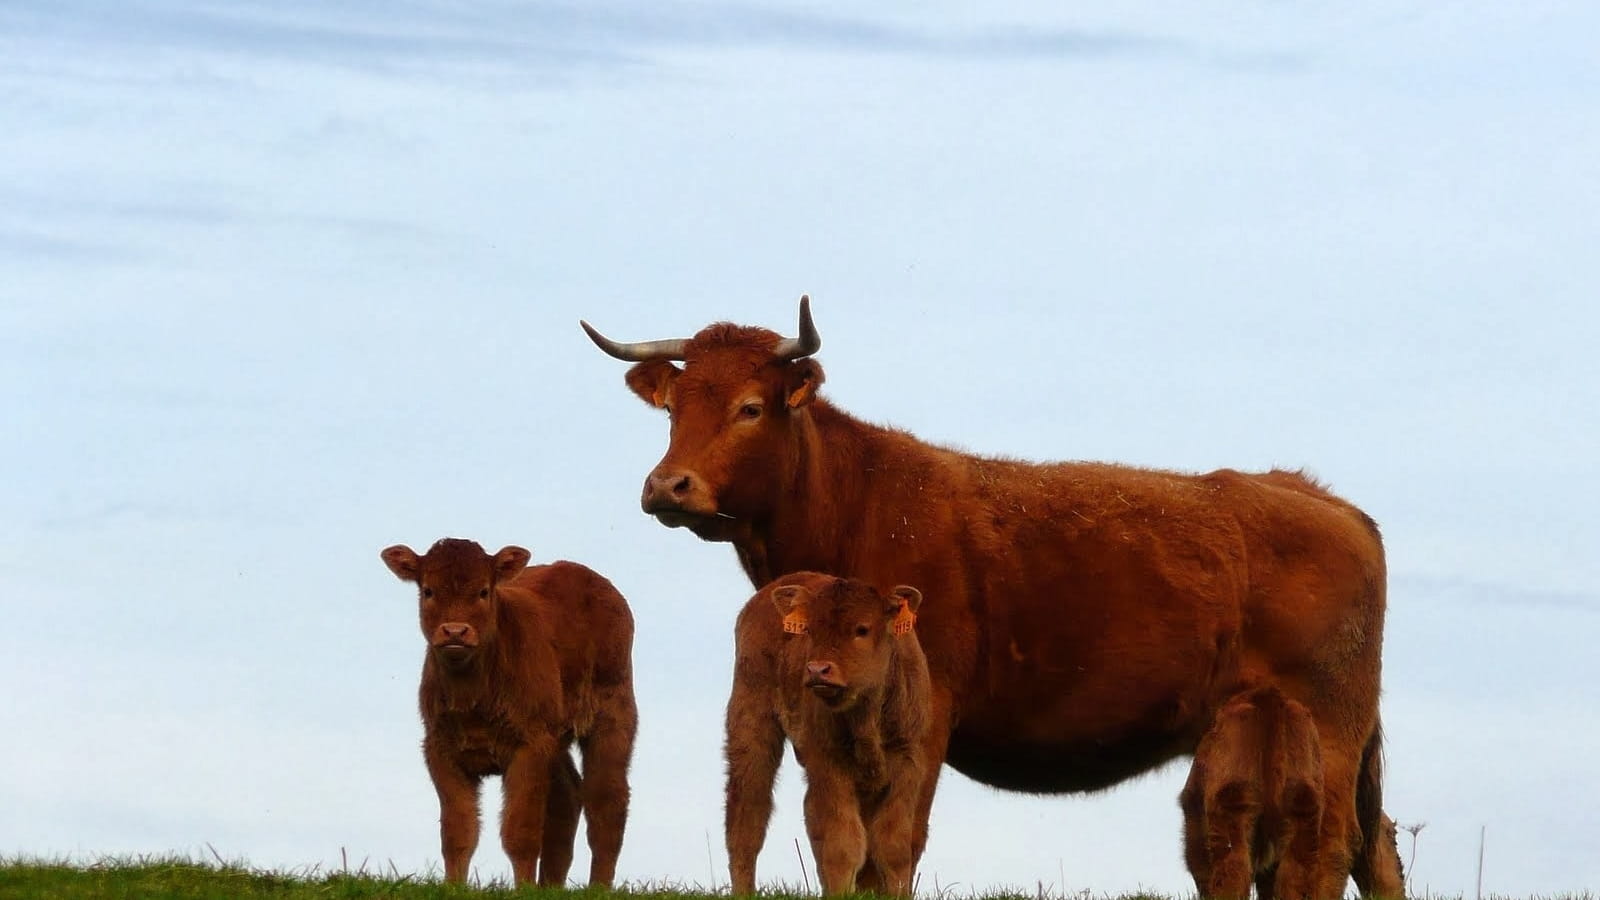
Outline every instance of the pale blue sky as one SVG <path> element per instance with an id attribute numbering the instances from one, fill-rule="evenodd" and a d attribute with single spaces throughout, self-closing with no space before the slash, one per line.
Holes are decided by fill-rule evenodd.
<path id="1" fill-rule="evenodd" d="M 1384 714 L 1390 738 L 1387 808 L 1401 822 L 1424 821 L 1413 886 L 1470 892 L 1479 826 L 1488 826 L 1485 890 L 1520 895 L 1600 886 L 1600 687 L 1600 554 L 1599 422 L 1600 166 L 1600 14 L 1587 4 L 1131 3 L 1094 11 L 1020 2 L 851 4 L 23 2 L 0 5 L 0 465 L 0 596 L 14 636 L 0 662 L 10 721 L 0 742 L 0 853 L 218 851 L 276 867 L 370 857 L 421 872 L 437 859 L 434 797 L 421 764 L 413 693 L 422 650 L 411 593 L 378 562 L 379 548 L 455 535 L 588 563 L 612 578 L 635 606 L 642 723 L 622 877 L 706 880 L 722 868 L 720 736 L 735 611 L 749 591 L 729 549 L 662 528 L 637 510 L 638 485 L 665 448 L 667 428 L 575 327 L 580 315 L 619 339 L 685 335 L 718 318 L 792 330 L 798 294 L 812 293 L 831 398 L 853 412 L 983 452 L 1207 469 L 1306 466 L 1383 523 L 1392 574 Z M 923 884 L 1184 892 L 1175 767 L 1098 797 L 1034 798 L 994 793 L 948 774 L 936 807 Z M 761 876 L 797 880 L 798 773 L 788 769 Z M 508 871 L 491 836 L 476 860 L 485 877 Z"/>

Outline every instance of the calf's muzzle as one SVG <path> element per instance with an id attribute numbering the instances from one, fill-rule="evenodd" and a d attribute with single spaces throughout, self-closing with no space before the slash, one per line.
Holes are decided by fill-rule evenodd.
<path id="1" fill-rule="evenodd" d="M 445 622 L 437 626 L 433 633 L 431 643 L 437 648 L 443 649 L 456 648 L 469 650 L 476 648 L 479 642 L 479 636 L 476 628 L 470 624 L 458 622 Z"/>
<path id="2" fill-rule="evenodd" d="M 825 699 L 835 699 L 846 689 L 847 685 L 838 669 L 832 662 L 813 660 L 807 662 L 804 686 Z"/>

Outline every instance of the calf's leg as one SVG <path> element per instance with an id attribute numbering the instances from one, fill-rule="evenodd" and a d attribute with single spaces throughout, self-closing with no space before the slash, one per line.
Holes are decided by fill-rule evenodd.
<path id="1" fill-rule="evenodd" d="M 1211 868 L 1209 883 L 1203 894 L 1217 900 L 1245 900 L 1248 896 L 1253 875 L 1252 840 L 1260 810 L 1258 785 L 1252 781 L 1228 780 L 1208 795 L 1205 842 Z"/>
<path id="2" fill-rule="evenodd" d="M 725 800 L 725 840 L 729 859 L 731 886 L 734 896 L 744 896 L 755 893 L 757 856 L 764 843 L 773 807 L 772 792 L 782 757 L 784 738 L 781 726 L 771 707 L 771 700 L 736 679 L 726 714 L 725 758 L 727 766 Z"/>
<path id="3" fill-rule="evenodd" d="M 1203 757 L 1197 756 L 1192 764 L 1191 771 L 1180 794 L 1179 803 L 1183 816 L 1183 838 L 1185 863 L 1196 885 L 1196 891 L 1203 896 L 1209 889 L 1211 867 L 1206 842 L 1206 823 L 1204 797 L 1206 766 Z"/>
<path id="4" fill-rule="evenodd" d="M 583 759 L 582 793 L 583 807 L 588 820 L 587 838 L 591 853 L 590 885 L 612 886 L 623 841 L 630 800 L 628 775 L 637 727 L 637 713 L 632 694 L 619 692 L 601 697 L 601 709 L 590 732 L 579 741 Z"/>
<path id="5" fill-rule="evenodd" d="M 519 887 L 533 882 L 544 835 L 545 816 L 550 788 L 552 762 L 558 746 L 555 736 L 541 733 L 532 737 L 515 751 L 503 777 L 504 801 L 501 828 L 502 845 L 511 862 L 515 884 Z"/>
<path id="6" fill-rule="evenodd" d="M 461 883 L 465 881 L 469 863 L 479 840 L 479 781 L 466 775 L 445 752 L 425 740 L 424 747 L 425 762 L 439 799 L 441 847 L 447 881 Z"/>
<path id="7" fill-rule="evenodd" d="M 546 805 L 545 821 L 539 858 L 538 875 L 539 886 L 564 886 L 572 862 L 575 838 L 581 809 L 580 778 L 569 751 L 562 749 L 554 755 L 551 770 L 551 783 Z"/>
<path id="8" fill-rule="evenodd" d="M 867 859 L 867 837 L 852 782 L 838 773 L 826 770 L 826 766 L 814 766 L 807 770 L 808 785 L 804 801 L 806 828 L 813 850 L 824 895 L 855 893 L 855 876 Z"/>
<path id="9" fill-rule="evenodd" d="M 877 880 L 876 891 L 890 896 L 908 897 L 911 892 L 914 863 L 914 834 L 924 778 L 935 776 L 938 770 L 927 774 L 915 763 L 909 762 L 892 778 L 886 793 L 877 806 L 867 827 L 868 839 L 869 868 L 876 870 Z"/>
<path id="10" fill-rule="evenodd" d="M 1323 805 L 1317 852 L 1317 887 L 1313 894 L 1316 900 L 1339 900 L 1343 895 L 1349 879 L 1354 858 L 1361 843 L 1362 835 L 1357 816 L 1355 800 L 1356 762 L 1327 740 L 1325 733 L 1323 750 L 1324 762 Z"/>
<path id="11" fill-rule="evenodd" d="M 1284 833 L 1282 855 L 1274 881 L 1275 900 L 1316 900 L 1322 887 L 1322 792 L 1319 778 L 1291 777 L 1285 786 L 1283 803 Z"/>

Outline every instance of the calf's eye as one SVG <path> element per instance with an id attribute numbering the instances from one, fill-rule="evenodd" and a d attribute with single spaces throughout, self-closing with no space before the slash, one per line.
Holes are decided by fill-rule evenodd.
<path id="1" fill-rule="evenodd" d="M 754 419 L 760 416 L 762 410 L 760 404 L 744 404 L 740 410 L 740 417 L 747 419 Z"/>
<path id="2" fill-rule="evenodd" d="M 865 624 L 858 624 L 855 629 L 855 635 L 858 637 L 866 637 L 870 632 L 870 627 Z"/>
<path id="3" fill-rule="evenodd" d="M 487 600 L 489 593 L 486 589 L 481 589 L 478 594 L 478 599 L 483 600 Z"/>

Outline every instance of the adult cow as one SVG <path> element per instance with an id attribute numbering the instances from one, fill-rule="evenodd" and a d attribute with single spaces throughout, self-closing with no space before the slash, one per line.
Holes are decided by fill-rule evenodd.
<path id="1" fill-rule="evenodd" d="M 1382 834 L 1379 693 L 1386 573 L 1380 534 L 1368 515 L 1296 472 L 1186 474 L 1097 463 L 1034 463 L 978 456 L 927 444 L 907 432 L 862 422 L 817 395 L 824 378 L 808 298 L 801 297 L 799 338 L 786 338 L 762 328 L 716 323 L 685 339 L 620 344 L 581 324 L 602 351 L 634 364 L 625 376 L 631 390 L 671 416 L 670 447 L 644 483 L 642 509 L 670 527 L 686 527 L 704 540 L 731 542 L 754 586 L 803 569 L 859 578 L 875 584 L 916 583 L 926 596 L 918 628 L 931 668 L 934 714 L 953 723 L 932 731 L 951 767 L 985 784 L 1034 794 L 1103 789 L 1193 751 L 1221 704 L 1245 689 L 1271 684 L 1313 712 L 1325 755 L 1321 898 L 1340 897 L 1350 874 L 1365 895 L 1401 896 L 1399 856 Z M 930 777 L 919 811 L 916 848 L 920 856 L 936 779 Z"/>

